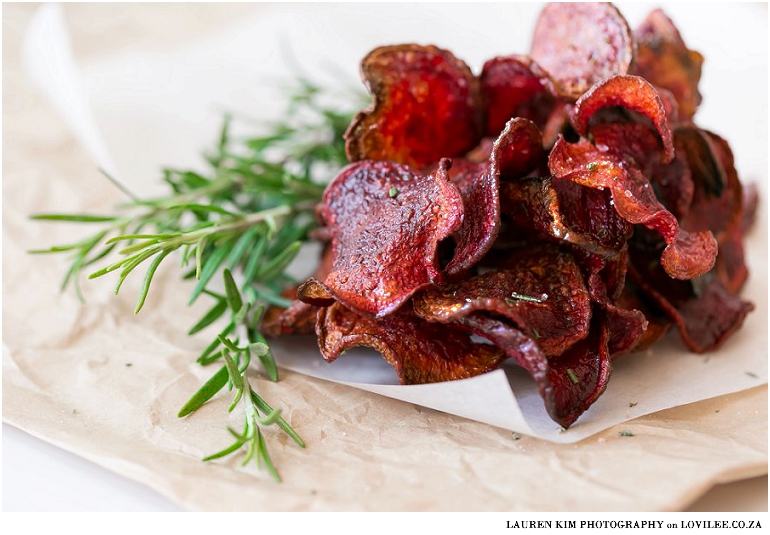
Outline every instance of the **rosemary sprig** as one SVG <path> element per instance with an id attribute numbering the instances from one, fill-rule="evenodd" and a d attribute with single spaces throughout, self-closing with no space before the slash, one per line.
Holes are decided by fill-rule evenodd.
<path id="1" fill-rule="evenodd" d="M 289 305 L 280 293 L 295 281 L 285 272 L 315 224 L 314 209 L 329 178 L 347 163 L 342 135 L 362 102 L 362 95 L 347 95 L 345 111 L 325 103 L 330 96 L 313 84 L 301 79 L 297 88 L 290 93 L 285 119 L 269 126 L 258 136 L 234 139 L 232 117 L 226 115 L 214 150 L 205 155 L 210 168 L 206 173 L 168 168 L 163 170 L 163 179 L 171 191 L 167 196 L 150 199 L 134 198 L 116 208 L 114 215 L 44 214 L 33 216 L 36 220 L 97 225 L 98 231 L 80 241 L 30 252 L 70 254 L 70 265 L 63 280 L 62 291 L 72 284 L 78 296 L 83 299 L 79 282 L 84 270 L 116 253 L 121 257 L 88 275 L 89 280 L 117 272 L 116 295 L 129 275 L 142 266 L 146 266 L 135 309 L 137 314 L 145 304 L 155 275 L 163 261 L 175 252 L 183 269 L 183 277 L 197 279 L 189 300 L 191 304 L 204 294 L 214 299 L 214 304 L 188 332 L 193 335 L 217 323 L 223 324 L 216 337 L 196 359 L 204 366 L 219 361 L 222 365 L 178 413 L 181 418 L 192 413 L 228 385 L 236 391 L 230 412 L 240 403 L 244 406 L 244 430 L 240 433 L 230 430 L 236 442 L 205 460 L 217 459 L 246 448 L 245 463 L 252 459 L 263 465 L 278 480 L 278 475 L 268 455 L 262 427 L 275 423 L 301 447 L 305 444 L 283 418 L 262 399 L 247 380 L 247 368 L 255 355 L 269 380 L 278 380 L 277 366 L 259 326 L 266 305 Z M 211 289 L 220 276 L 224 283 L 224 294 Z"/>
<path id="2" fill-rule="evenodd" d="M 269 456 L 261 426 L 276 424 L 300 447 L 306 446 L 299 436 L 281 416 L 281 410 L 270 407 L 255 391 L 248 380 L 247 373 L 252 356 L 256 354 L 260 360 L 264 369 L 272 380 L 277 380 L 277 368 L 269 347 L 257 328 L 265 307 L 261 305 L 255 308 L 252 304 L 244 300 L 229 270 L 225 269 L 223 273 L 226 292 L 224 300 L 232 315 L 231 323 L 246 336 L 246 344 L 241 347 L 239 339 L 232 339 L 220 333 L 216 338 L 222 348 L 210 362 L 222 359 L 224 364 L 192 397 L 179 412 L 179 417 L 187 416 L 196 410 L 227 385 L 236 392 L 227 412 L 232 412 L 241 400 L 244 407 L 244 430 L 240 433 L 228 428 L 236 440 L 228 447 L 203 459 L 205 461 L 217 459 L 239 450 L 245 446 L 247 450 L 243 465 L 253 459 L 258 466 L 264 465 L 270 474 L 279 482 L 280 478 Z"/>

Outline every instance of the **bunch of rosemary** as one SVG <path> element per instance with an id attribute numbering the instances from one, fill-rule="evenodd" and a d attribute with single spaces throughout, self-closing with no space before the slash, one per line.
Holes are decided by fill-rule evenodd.
<path id="1" fill-rule="evenodd" d="M 252 387 L 247 376 L 250 361 L 256 356 L 265 374 L 275 382 L 279 376 L 271 350 L 260 331 L 260 321 L 268 305 L 288 306 L 289 302 L 279 294 L 296 282 L 285 272 L 315 224 L 314 209 L 329 178 L 347 162 L 342 135 L 362 102 L 360 94 L 346 100 L 354 107 L 342 112 L 323 102 L 326 96 L 317 86 L 302 79 L 291 93 L 283 121 L 268 125 L 258 138 L 232 139 L 230 117 L 226 117 L 215 149 L 205 156 L 210 168 L 207 173 L 165 168 L 162 175 L 171 192 L 163 198 L 137 199 L 116 207 L 114 215 L 46 214 L 32 216 L 35 220 L 64 221 L 96 225 L 99 230 L 81 241 L 31 252 L 36 253 L 69 253 L 71 263 L 62 283 L 62 290 L 72 285 L 82 300 L 79 279 L 83 271 L 117 253 L 121 258 L 89 274 L 90 279 L 117 272 L 116 295 L 127 276 L 142 266 L 146 267 L 135 311 L 142 309 L 158 266 L 176 251 L 185 277 L 198 280 L 188 301 L 193 302 L 203 294 L 213 299 L 213 306 L 189 331 L 190 336 L 219 321 L 222 327 L 216 338 L 202 351 L 197 360 L 201 365 L 219 364 L 216 371 L 179 411 L 179 418 L 191 414 L 225 387 L 235 392 L 229 411 L 241 403 L 244 408 L 244 431 L 228 429 L 235 439 L 232 445 L 204 459 L 216 459 L 246 448 L 244 465 L 253 459 L 259 467 L 263 464 L 276 480 L 280 478 L 269 456 L 261 427 L 275 424 L 303 448 L 305 443 L 280 415 L 280 409 L 273 409 Z M 224 292 L 213 290 L 215 280 L 224 280 Z"/>

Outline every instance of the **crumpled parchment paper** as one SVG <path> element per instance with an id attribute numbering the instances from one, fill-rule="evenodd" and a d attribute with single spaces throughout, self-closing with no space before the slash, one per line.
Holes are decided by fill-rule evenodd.
<path id="1" fill-rule="evenodd" d="M 193 363 L 204 336 L 193 341 L 183 334 L 202 311 L 185 305 L 190 286 L 178 281 L 173 266 L 160 270 L 144 312 L 136 319 L 131 312 L 138 281 L 129 282 L 116 299 L 105 285 L 88 284 L 86 306 L 69 294 L 57 295 L 55 283 L 63 273 L 64 261 L 27 256 L 26 249 L 68 240 L 77 229 L 27 222 L 27 214 L 42 211 L 105 211 L 121 194 L 89 166 L 83 154 L 73 163 L 71 153 L 80 151 L 67 139 L 67 150 L 46 146 L 46 132 L 35 132 L 34 143 L 23 148 L 30 164 L 14 169 L 4 182 L 3 263 L 3 420 L 149 485 L 188 506 L 199 509 L 344 510 L 590 510 L 679 508 L 716 483 L 766 473 L 767 428 L 766 387 L 750 388 L 766 382 L 766 211 L 748 244 L 753 277 L 747 290 L 759 306 L 740 333 L 722 350 L 707 357 L 688 355 L 674 338 L 649 354 L 634 355 L 619 362 L 607 393 L 573 430 L 560 434 L 544 415 L 534 388 L 512 371 L 516 404 L 507 386 L 505 372 L 469 381 L 449 393 L 378 384 L 367 389 L 412 400 L 416 406 L 286 370 L 277 385 L 254 378 L 265 398 L 282 407 L 309 447 L 303 451 L 278 434 L 273 435 L 271 452 L 285 482 L 277 487 L 253 467 L 241 468 L 235 458 L 205 465 L 198 459 L 227 445 L 224 414 L 228 396 L 220 397 L 189 418 L 179 421 L 174 414 L 211 372 Z M 263 36 L 284 18 L 272 10 L 211 41 L 166 54 L 131 52 L 93 64 L 83 72 L 89 98 L 124 181 L 135 191 L 143 191 L 141 167 L 178 161 L 156 159 L 169 145 L 169 131 L 180 132 L 170 102 L 180 104 L 181 118 L 196 127 L 202 138 L 188 135 L 185 151 L 215 131 L 216 109 L 201 121 L 188 115 L 193 102 L 207 94 L 173 93 L 173 87 L 198 86 L 177 66 L 156 88 L 150 82 L 166 69 L 192 60 L 205 73 L 218 66 L 217 74 L 227 80 L 227 62 L 249 64 L 236 54 L 250 34 Z M 281 362 L 285 369 L 306 365 L 349 382 L 358 382 L 352 366 L 315 364 L 312 341 L 289 342 Z M 558 442 L 578 442 L 567 447 L 524 436 L 516 441 L 503 427 Z M 318 20 L 320 15 L 307 6 L 292 28 Z M 511 420 L 516 408 L 534 415 L 523 422 Z M 419 405 L 455 412 L 481 422 L 441 413 Z M 764 180 L 764 168 L 743 179 Z M 389 383 L 388 369 L 381 370 L 379 383 Z M 206 101 L 222 104 L 232 93 Z M 479 398 L 479 393 L 497 392 L 498 398 Z M 234 414 L 229 423 L 238 428 L 241 414 Z M 324 13 L 334 20 L 335 7 L 324 7 Z M 379 373 L 380 360 L 371 359 L 374 373 Z M 138 137 L 153 123 L 153 135 Z M 617 436 L 620 429 L 633 432 L 633 437 Z M 371 17 L 377 13 L 362 12 L 350 16 Z M 706 397 L 709 401 L 679 406 Z M 744 392 L 714 398 L 737 389 Z"/>

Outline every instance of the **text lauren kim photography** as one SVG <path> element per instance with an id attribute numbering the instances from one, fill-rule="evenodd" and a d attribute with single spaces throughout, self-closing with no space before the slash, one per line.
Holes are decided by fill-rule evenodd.
<path id="1" fill-rule="evenodd" d="M 505 526 L 509 529 L 545 530 L 556 529 L 586 529 L 590 530 L 601 529 L 617 530 L 622 529 L 710 529 L 755 529 L 762 528 L 762 522 L 758 519 L 734 519 L 708 520 L 680 519 L 668 521 L 664 520 L 586 520 L 507 520 Z"/>

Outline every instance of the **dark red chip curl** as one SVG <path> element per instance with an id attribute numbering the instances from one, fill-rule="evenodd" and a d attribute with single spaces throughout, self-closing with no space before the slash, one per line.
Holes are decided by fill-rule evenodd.
<path id="1" fill-rule="evenodd" d="M 728 292 L 715 272 L 691 281 L 680 281 L 668 278 L 647 254 L 632 255 L 632 261 L 629 265 L 629 276 L 637 287 L 640 294 L 654 303 L 676 326 L 683 340 L 690 350 L 700 353 L 716 349 L 726 342 L 732 334 L 740 328 L 747 314 L 754 309 L 754 305 Z"/>
<path id="2" fill-rule="evenodd" d="M 501 348 L 534 378 L 549 416 L 564 428 L 568 427 L 595 402 L 605 389 L 611 373 L 611 361 L 607 345 L 609 337 L 608 329 L 600 317 L 593 320 L 589 335 L 579 341 L 563 354 L 558 357 L 547 359 L 530 338 L 526 337 L 518 330 L 498 320 L 475 314 L 464 318 L 463 325 L 472 330 L 474 334 L 486 338 L 496 346 Z"/>
<path id="3" fill-rule="evenodd" d="M 331 363 L 346 350 L 355 347 L 369 347 L 378 351 L 394 367 L 402 384 L 420 384 L 468 378 L 493 370 L 507 357 L 503 351 L 491 345 L 473 342 L 465 330 L 456 327 L 423 321 L 408 311 L 399 311 L 382 318 L 373 318 L 361 315 L 347 309 L 338 302 L 319 311 L 316 331 L 322 356 Z"/>
<path id="4" fill-rule="evenodd" d="M 600 82 L 595 85 L 576 102 L 571 120 L 576 132 L 581 135 L 587 135 L 589 128 L 589 121 L 601 109 L 609 107 L 621 107 L 639 113 L 650 120 L 660 136 L 664 151 L 664 162 L 672 161 L 674 154 L 674 149 L 672 135 L 664 105 L 658 93 L 652 85 L 643 78 L 636 76 L 616 76 Z"/>
<path id="5" fill-rule="evenodd" d="M 667 246 L 662 253 L 661 262 L 667 273 L 672 277 L 680 279 L 689 279 L 707 272 L 713 267 L 717 252 L 717 242 L 710 231 L 690 233 L 680 229 L 678 221 L 658 200 L 648 180 L 638 169 L 601 151 L 586 139 L 575 143 L 568 143 L 561 137 L 555 145 L 549 157 L 549 167 L 554 177 L 566 179 L 588 187 L 609 189 L 617 213 L 632 224 L 641 224 L 658 232 L 666 242 Z"/>
<path id="6" fill-rule="evenodd" d="M 432 322 L 453 323 L 474 312 L 484 311 L 508 318 L 519 329 L 537 341 L 538 345 L 546 355 L 559 355 L 576 342 L 586 336 L 591 315 L 590 299 L 580 269 L 571 255 L 555 246 L 528 247 L 513 253 L 496 271 L 490 271 L 442 289 L 421 292 L 413 298 L 414 311 L 421 317 Z"/>
<path id="7" fill-rule="evenodd" d="M 502 57 L 497 57 L 487 61 L 484 65 L 480 76 L 481 92 L 486 105 L 487 115 L 485 133 L 489 136 L 497 136 L 511 118 L 520 117 L 532 120 L 540 129 L 545 126 L 557 101 L 553 82 L 544 70 L 527 56 L 513 55 Z"/>
<path id="8" fill-rule="evenodd" d="M 424 175 L 407 166 L 389 162 L 363 161 L 347 166 L 326 189 L 323 199 L 322 217 L 329 229 L 332 242 L 333 260 L 332 270 L 323 282 L 333 297 L 349 308 L 376 316 L 382 316 L 397 310 L 415 291 L 444 281 L 436 253 L 438 244 L 460 228 L 463 220 L 463 204 L 460 190 L 448 180 L 449 160 L 442 160 L 435 173 Z"/>

